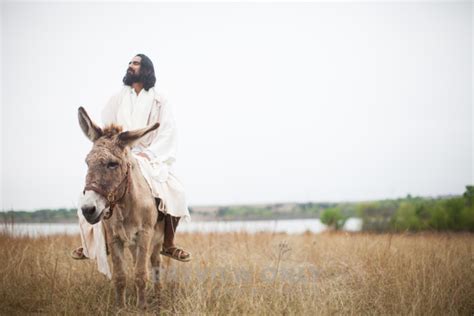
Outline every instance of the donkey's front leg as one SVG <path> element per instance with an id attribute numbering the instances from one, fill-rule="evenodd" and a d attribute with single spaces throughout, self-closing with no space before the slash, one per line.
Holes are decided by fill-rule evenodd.
<path id="1" fill-rule="evenodd" d="M 122 240 L 117 237 L 113 237 L 110 247 L 111 251 L 111 255 L 113 264 L 113 280 L 115 287 L 115 299 L 117 307 L 125 307 L 125 299 L 126 277 L 126 273 L 124 267 L 124 245 Z"/>
<path id="2" fill-rule="evenodd" d="M 139 308 L 144 309 L 146 308 L 146 298 L 145 293 L 147 277 L 148 275 L 147 270 L 147 266 L 150 259 L 149 249 L 152 233 L 152 229 L 146 229 L 148 230 L 143 230 L 138 233 L 136 242 L 137 246 L 137 251 L 135 271 L 135 280 L 137 291 L 137 304 Z"/>

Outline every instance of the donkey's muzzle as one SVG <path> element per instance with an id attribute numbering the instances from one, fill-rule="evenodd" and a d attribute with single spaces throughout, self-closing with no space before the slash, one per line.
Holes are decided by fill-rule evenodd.
<path id="1" fill-rule="evenodd" d="M 90 217 L 94 215 L 96 208 L 95 206 L 84 206 L 82 207 L 81 208 L 82 212 L 85 217 L 89 216 Z"/>
<path id="2" fill-rule="evenodd" d="M 81 208 L 84 218 L 91 224 L 95 224 L 100 218 L 100 216 L 97 216 L 96 209 L 96 207 L 94 206 L 82 206 Z"/>

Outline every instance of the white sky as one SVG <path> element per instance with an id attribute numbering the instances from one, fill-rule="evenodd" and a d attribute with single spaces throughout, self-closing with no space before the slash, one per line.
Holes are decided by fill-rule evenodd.
<path id="1" fill-rule="evenodd" d="M 145 53 L 153 60 L 158 77 L 158 89 L 164 90 L 173 108 L 179 131 L 179 150 L 175 171 L 185 185 L 190 205 L 278 202 L 336 201 L 376 199 L 415 195 L 462 194 L 465 185 L 474 182 L 473 163 L 473 45 L 473 2 L 381 3 L 226 3 L 144 3 L 140 4 L 2 3 L 2 45 L 1 164 L 1 204 L 3 210 L 73 207 L 84 184 L 86 169 L 84 158 L 92 146 L 79 129 L 76 110 L 82 104 L 99 124 L 101 109 L 111 95 L 118 91 L 129 60 L 137 53 Z"/>

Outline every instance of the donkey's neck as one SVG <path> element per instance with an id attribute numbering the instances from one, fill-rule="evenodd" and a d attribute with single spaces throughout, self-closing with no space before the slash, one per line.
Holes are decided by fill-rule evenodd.
<path id="1" fill-rule="evenodd" d="M 136 158 L 135 158 L 130 151 L 128 155 L 128 161 L 130 164 L 130 180 L 129 187 L 122 202 L 124 207 L 124 212 L 133 212 L 134 205 L 138 205 L 140 201 L 143 197 L 143 192 L 149 192 L 150 190 L 148 184 L 145 179 L 140 169 L 140 166 Z"/>

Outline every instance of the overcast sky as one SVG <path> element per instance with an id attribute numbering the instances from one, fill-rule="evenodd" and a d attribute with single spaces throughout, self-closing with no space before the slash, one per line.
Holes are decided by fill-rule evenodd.
<path id="1" fill-rule="evenodd" d="M 427 196 L 463 193 L 465 184 L 473 183 L 473 50 L 472 1 L 461 2 L 385 3 L 302 3 L 298 4 L 244 3 L 135 4 L 7 3 L 2 4 L 1 204 L 3 210 L 73 207 L 84 185 L 86 170 L 84 159 L 92 145 L 82 133 L 77 122 L 77 107 L 84 106 L 94 120 L 101 124 L 100 112 L 110 96 L 118 91 L 129 60 L 137 53 L 145 53 L 153 60 L 158 77 L 157 89 L 165 92 L 174 112 L 178 128 L 179 148 L 175 171 L 185 185 L 190 205 L 283 202 L 362 200 L 401 197 L 407 194 Z"/>

